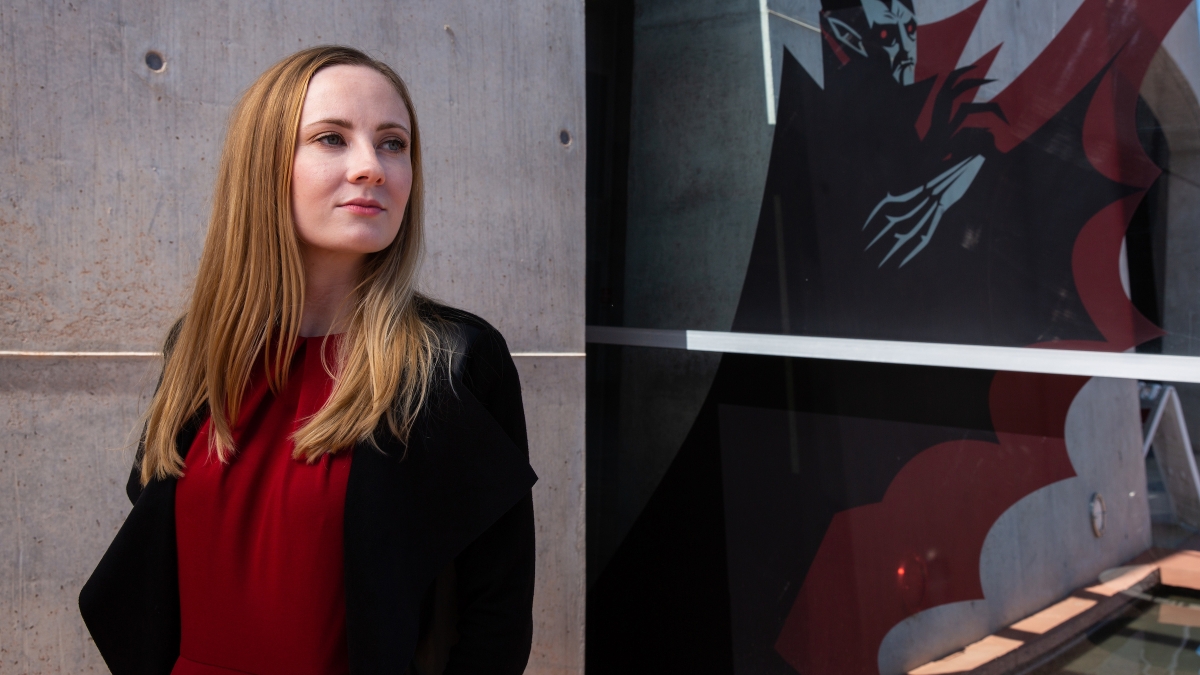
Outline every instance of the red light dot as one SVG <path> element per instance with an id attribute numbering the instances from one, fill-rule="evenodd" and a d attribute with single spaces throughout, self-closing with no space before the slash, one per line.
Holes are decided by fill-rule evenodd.
<path id="1" fill-rule="evenodd" d="M 887 38 L 889 32 L 885 29 L 881 31 L 880 36 L 882 38 Z"/>
<path id="2" fill-rule="evenodd" d="M 897 573 L 898 576 L 903 577 L 905 574 L 905 570 L 903 566 L 902 566 L 898 568 Z"/>

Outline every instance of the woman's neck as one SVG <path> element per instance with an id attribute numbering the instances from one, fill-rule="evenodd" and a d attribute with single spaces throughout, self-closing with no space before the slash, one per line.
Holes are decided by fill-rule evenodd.
<path id="1" fill-rule="evenodd" d="M 364 256 L 360 254 L 345 254 L 326 251 L 315 251 L 310 249 L 303 252 L 305 268 L 305 298 L 299 334 L 303 337 L 320 336 L 343 332 L 352 307 L 350 298 L 359 280 L 359 275 Z"/>

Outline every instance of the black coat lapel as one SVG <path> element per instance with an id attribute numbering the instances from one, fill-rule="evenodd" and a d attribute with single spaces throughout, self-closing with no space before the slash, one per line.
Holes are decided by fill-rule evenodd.
<path id="1" fill-rule="evenodd" d="M 113 675 L 168 675 L 174 667 L 180 648 L 181 624 L 174 508 L 176 479 L 152 480 L 141 492 L 114 540 L 81 591 L 79 598 L 80 613 L 97 647 Z M 199 431 L 205 415 L 198 413 L 183 428 L 177 438 L 177 450 L 185 457 Z"/>
<path id="2" fill-rule="evenodd" d="M 170 674 L 179 653 L 180 639 L 180 611 L 173 507 L 176 481 L 156 481 L 147 486 L 94 572 L 82 589 L 79 599 L 80 610 L 89 631 L 110 670 L 116 675 L 135 674 Z"/>
<path id="3" fill-rule="evenodd" d="M 416 647 L 421 600 L 433 579 L 467 546 L 525 496 L 536 479 L 524 450 L 515 444 L 487 410 L 464 385 L 456 384 L 454 393 L 443 393 L 427 407 L 406 448 L 389 436 L 381 451 L 364 444 L 357 445 L 348 483 L 345 510 L 345 563 L 348 637 L 352 673 L 402 672 L 412 659 Z"/>

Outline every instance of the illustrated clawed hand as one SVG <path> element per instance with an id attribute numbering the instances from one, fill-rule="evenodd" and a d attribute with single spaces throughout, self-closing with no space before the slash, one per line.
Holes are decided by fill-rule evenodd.
<path id="1" fill-rule="evenodd" d="M 946 211 L 963 197 L 985 162 L 984 155 L 975 153 L 917 188 L 897 196 L 889 192 L 876 206 L 862 227 L 871 238 L 865 250 L 869 250 L 890 233 L 892 245 L 879 263 L 880 267 L 898 253 L 907 251 L 897 266 L 902 268 L 927 246 Z M 993 80 L 963 77 L 977 66 L 973 65 L 954 70 L 946 77 L 935 98 L 929 131 L 921 143 L 929 156 L 940 157 L 949 150 L 953 140 L 970 115 L 991 113 L 1003 121 L 1007 121 L 1001 108 L 994 102 L 963 102 L 956 105 L 957 99 Z M 964 150 L 964 143 L 958 143 L 959 148 Z"/>
<path id="2" fill-rule="evenodd" d="M 981 114 L 993 114 L 1001 120 L 1007 122 L 1006 116 L 1001 108 L 995 102 L 962 102 L 955 110 L 954 105 L 956 100 L 973 89 L 995 81 L 991 79 L 977 78 L 962 79 L 965 74 L 977 67 L 976 64 L 953 70 L 946 78 L 935 98 L 931 118 L 931 128 L 924 141 L 928 144 L 939 146 L 949 141 L 958 131 L 970 115 Z"/>
<path id="3" fill-rule="evenodd" d="M 890 232 L 895 242 L 879 264 L 881 266 L 912 242 L 912 248 L 897 266 L 902 267 L 925 248 L 934 234 L 944 213 L 963 196 L 984 164 L 985 158 L 981 155 L 976 155 L 962 161 L 925 184 L 899 196 L 888 194 L 878 203 L 864 224 L 863 231 L 869 234 L 877 230 L 864 250 L 869 250 Z"/>

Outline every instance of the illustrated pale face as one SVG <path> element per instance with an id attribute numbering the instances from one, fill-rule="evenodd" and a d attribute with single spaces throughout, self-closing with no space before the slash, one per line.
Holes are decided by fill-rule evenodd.
<path id="1" fill-rule="evenodd" d="M 872 43 L 882 49 L 888 56 L 893 77 L 896 81 L 904 85 L 913 84 L 917 49 L 916 18 L 913 12 L 899 0 L 862 0 L 862 6 L 871 30 L 870 34 L 864 37 L 866 42 Z"/>
<path id="2" fill-rule="evenodd" d="M 291 194 L 293 218 L 303 252 L 357 258 L 385 249 L 397 237 L 409 197 L 413 178 L 410 150 L 412 125 L 403 101 L 390 81 L 379 72 L 364 66 L 337 65 L 321 70 L 312 77 L 302 109 L 294 159 Z"/>

